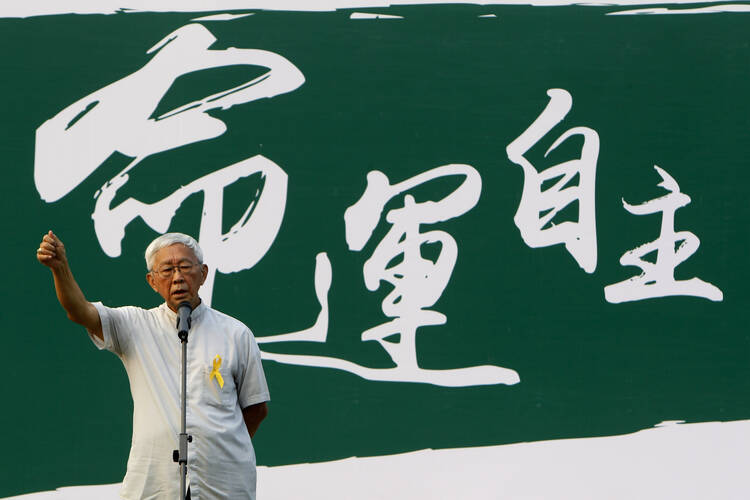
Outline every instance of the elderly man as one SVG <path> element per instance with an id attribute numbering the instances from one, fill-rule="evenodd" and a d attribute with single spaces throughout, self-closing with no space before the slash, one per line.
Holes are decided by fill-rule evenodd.
<path id="1" fill-rule="evenodd" d="M 166 301 L 161 306 L 148 310 L 137 307 L 110 308 L 98 303 L 88 302 L 75 280 L 67 260 L 64 244 L 50 230 L 43 238 L 37 253 L 38 261 L 51 269 L 58 299 L 71 320 L 85 327 L 97 348 L 110 350 L 121 359 L 127 372 L 134 404 L 132 447 L 120 497 L 127 499 L 175 499 L 179 497 L 179 469 L 172 459 L 172 451 L 177 448 L 180 417 L 180 346 L 175 327 L 179 303 L 188 302 L 193 309 L 187 356 L 187 432 L 194 437 L 189 447 L 188 472 L 189 495 L 193 500 L 216 499 L 255 499 L 255 453 L 250 439 L 267 413 L 268 390 L 256 341 L 248 328 L 242 323 L 203 304 L 197 292 L 207 277 L 207 267 L 203 262 L 201 249 L 192 237 L 178 233 L 169 233 L 156 238 L 146 249 L 147 283 Z"/>

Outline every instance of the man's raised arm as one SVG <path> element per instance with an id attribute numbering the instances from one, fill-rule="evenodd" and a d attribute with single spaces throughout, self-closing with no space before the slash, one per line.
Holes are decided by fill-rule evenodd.
<path id="1" fill-rule="evenodd" d="M 50 268 L 52 272 L 57 296 L 60 303 L 67 313 L 69 319 L 85 327 L 97 337 L 103 340 L 102 325 L 101 320 L 98 312 L 94 305 L 87 301 L 83 293 L 74 278 L 67 259 L 64 245 L 53 232 L 49 231 L 43 237 L 37 252 L 37 258 L 40 263 Z"/>

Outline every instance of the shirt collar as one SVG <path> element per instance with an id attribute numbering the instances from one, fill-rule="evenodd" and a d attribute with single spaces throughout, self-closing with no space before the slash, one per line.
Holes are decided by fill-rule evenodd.
<path id="1" fill-rule="evenodd" d="M 208 308 L 202 300 L 197 307 L 191 311 L 191 322 L 197 321 Z M 168 319 L 173 323 L 176 324 L 177 320 L 177 313 L 171 310 L 165 302 L 158 307 L 163 313 L 167 315 Z"/>

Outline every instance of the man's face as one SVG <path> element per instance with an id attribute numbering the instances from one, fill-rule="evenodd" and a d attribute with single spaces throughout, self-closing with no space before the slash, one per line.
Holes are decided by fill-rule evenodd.
<path id="1" fill-rule="evenodd" d="M 169 308 L 176 312 L 180 303 L 188 301 L 193 309 L 201 302 L 198 293 L 200 287 L 204 282 L 207 276 L 207 265 L 199 263 L 193 251 L 185 245 L 178 243 L 161 249 L 156 253 L 152 270 L 147 273 L 146 277 L 149 284 L 166 302 Z"/>

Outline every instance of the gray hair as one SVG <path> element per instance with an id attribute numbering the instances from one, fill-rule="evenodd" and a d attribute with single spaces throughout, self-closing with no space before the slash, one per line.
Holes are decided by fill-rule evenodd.
<path id="1" fill-rule="evenodd" d="M 154 257 L 158 251 L 166 247 L 176 244 L 182 244 L 191 249 L 200 263 L 203 264 L 203 252 L 195 239 L 188 235 L 181 233 L 165 233 L 152 241 L 148 246 L 145 252 L 145 258 L 148 270 L 151 271 L 154 263 Z"/>

